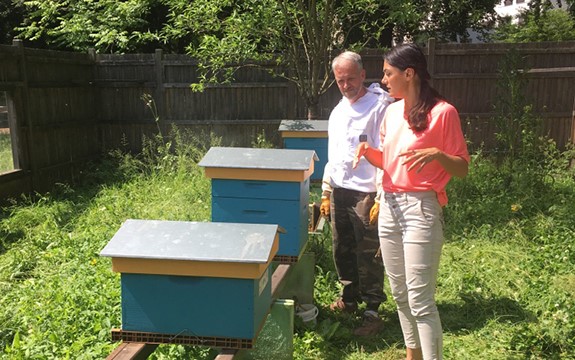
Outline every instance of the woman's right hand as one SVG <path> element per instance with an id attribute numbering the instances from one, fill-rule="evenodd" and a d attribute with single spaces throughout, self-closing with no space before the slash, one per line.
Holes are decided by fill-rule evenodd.
<path id="1" fill-rule="evenodd" d="M 369 144 L 366 142 L 362 142 L 357 146 L 355 155 L 352 163 L 352 167 L 354 170 L 357 166 L 360 160 L 367 152 L 369 148 Z"/>

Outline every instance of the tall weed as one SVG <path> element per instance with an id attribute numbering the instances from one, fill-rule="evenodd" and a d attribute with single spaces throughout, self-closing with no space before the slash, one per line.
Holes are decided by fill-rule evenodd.
<path id="1" fill-rule="evenodd" d="M 485 358 L 498 358 L 497 351 L 506 353 L 506 358 L 529 359 L 573 359 L 575 351 L 575 326 L 571 320 L 575 315 L 575 307 L 572 275 L 575 268 L 574 221 L 575 187 L 573 168 L 569 167 L 574 155 L 572 146 L 560 151 L 554 142 L 540 133 L 540 120 L 535 117 L 521 91 L 526 85 L 525 71 L 518 69 L 521 60 L 512 52 L 502 67 L 498 98 L 496 105 L 499 147 L 495 155 L 478 152 L 472 156 L 469 175 L 464 179 L 453 179 L 449 186 L 450 204 L 445 208 L 447 244 L 443 260 L 439 295 L 445 327 L 470 334 L 479 333 L 490 342 L 490 347 L 498 350 Z M 448 357 L 457 358 L 470 355 L 448 350 Z M 461 339 L 447 337 L 454 347 L 461 346 Z"/>
<path id="2" fill-rule="evenodd" d="M 97 255 L 127 218 L 202 221 L 210 219 L 210 183 L 197 164 L 210 145 L 218 145 L 220 140 L 206 135 L 182 131 L 172 127 L 145 139 L 142 153 L 134 154 L 118 150 L 86 169 L 80 185 L 73 187 L 59 185 L 50 193 L 16 200 L 0 210 L 0 359 L 100 359 L 109 355 L 115 346 L 110 340 L 110 330 L 121 326 L 120 285 L 118 275 L 112 272 L 110 260 Z M 472 156 L 469 177 L 452 180 L 448 190 L 450 201 L 445 209 L 446 239 L 439 273 L 437 299 L 444 328 L 445 359 L 575 359 L 575 242 L 575 216 L 575 177 L 569 165 L 573 157 L 572 149 L 558 150 L 553 142 L 541 141 L 536 151 L 521 146 L 514 159 L 478 152 Z M 320 310 L 316 329 L 297 327 L 294 336 L 294 359 L 338 359 L 396 359 L 404 356 L 402 334 L 387 280 L 385 284 L 389 299 L 380 307 L 385 323 L 384 331 L 370 338 L 359 338 L 350 331 L 361 322 L 360 317 L 330 312 L 329 305 L 340 291 L 331 254 L 331 232 L 327 223 L 323 231 L 309 239 L 308 250 L 316 253 L 314 301 Z M 149 359 L 213 359 L 217 351 L 204 347 L 160 346 Z M 320 198 L 320 188 L 312 185 L 310 197 L 312 203 Z M 266 139 L 261 138 L 252 145 L 265 147 Z"/>
<path id="3" fill-rule="evenodd" d="M 210 219 L 210 183 L 196 163 L 202 156 L 203 148 L 195 146 L 200 140 L 194 140 L 196 135 L 183 133 L 174 128 L 166 138 L 152 137 L 144 143 L 145 151 L 137 155 L 115 151 L 98 164 L 92 164 L 82 183 L 73 189 L 62 185 L 52 193 L 21 199 L 2 209 L 0 229 L 3 236 L 0 260 L 0 359 L 56 358 L 92 359 L 104 357 L 112 351 L 113 345 L 109 340 L 110 329 L 120 326 L 120 289 L 117 274 L 112 273 L 109 259 L 97 255 L 127 218 L 205 221 Z M 201 353 L 205 350 L 189 350 L 193 353 Z M 168 353 L 176 350 L 169 348 Z"/>

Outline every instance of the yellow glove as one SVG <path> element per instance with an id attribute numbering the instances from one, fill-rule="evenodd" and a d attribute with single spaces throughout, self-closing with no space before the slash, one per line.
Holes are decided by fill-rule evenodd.
<path id="1" fill-rule="evenodd" d="M 321 201 L 320 210 L 320 214 L 325 217 L 329 217 L 330 213 L 330 198 L 327 196 L 322 196 Z"/>
<path id="2" fill-rule="evenodd" d="M 380 206 L 379 202 L 376 201 L 370 210 L 369 219 L 369 221 L 370 225 L 374 225 L 377 221 L 379 213 L 379 206 Z"/>

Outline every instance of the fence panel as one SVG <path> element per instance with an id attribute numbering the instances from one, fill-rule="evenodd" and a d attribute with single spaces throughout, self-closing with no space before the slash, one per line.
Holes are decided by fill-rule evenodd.
<path id="1" fill-rule="evenodd" d="M 97 157 L 108 148 L 124 147 L 135 152 L 141 148 L 142 137 L 159 131 L 153 115 L 142 99 L 142 94 L 151 94 L 157 107 L 161 130 L 166 131 L 172 123 L 203 138 L 211 132 L 222 137 L 224 145 L 249 146 L 257 134 L 263 131 L 279 146 L 280 141 L 277 129 L 282 119 L 304 119 L 307 113 L 306 105 L 294 84 L 261 68 L 250 66 L 238 69 L 234 83 L 207 87 L 203 93 L 192 92 L 190 85 L 198 80 L 197 63 L 188 56 L 161 53 L 114 55 L 74 53 L 24 48 L 17 40 L 13 46 L 0 45 L 0 89 L 9 95 L 15 121 L 13 139 L 17 140 L 19 172 L 0 176 L 0 197 L 18 187 L 14 184 L 22 184 L 23 192 L 49 188 L 54 181 L 72 177 L 81 162 Z M 499 71 L 503 59 L 513 47 L 521 56 L 529 81 L 524 90 L 535 114 L 543 118 L 544 130 L 562 147 L 572 140 L 575 104 L 575 42 L 512 44 L 440 44 L 430 41 L 425 48 L 433 79 L 433 86 L 458 108 L 461 115 L 463 128 L 474 149 L 482 145 L 486 150 L 493 149 L 496 129 L 492 120 L 497 99 Z M 369 83 L 381 81 L 383 52 L 368 50 L 362 54 Z M 342 96 L 333 84 L 319 100 L 319 117 L 325 119 Z"/>
<path id="2" fill-rule="evenodd" d="M 490 119 L 497 115 L 494 110 L 498 97 L 498 83 L 503 61 L 512 50 L 517 52 L 521 58 L 521 64 L 527 73 L 528 84 L 524 90 L 524 96 L 532 106 L 532 112 L 543 120 L 543 132 L 550 135 L 562 149 L 571 140 L 573 102 L 575 98 L 575 41 L 514 44 L 440 44 L 430 41 L 426 52 L 434 57 L 427 60 L 432 64 L 433 85 L 457 107 L 465 124 L 467 138 L 471 139 L 474 147 L 486 144 L 487 151 L 494 145 L 496 128 L 494 123 Z"/>
<path id="3" fill-rule="evenodd" d="M 49 190 L 55 182 L 68 180 L 74 177 L 85 160 L 97 158 L 101 152 L 96 113 L 94 103 L 94 62 L 88 54 L 84 54 L 24 48 L 21 41 L 16 41 L 12 47 L 0 46 L 0 89 L 6 91 L 10 99 L 9 109 L 13 112 L 8 116 L 14 124 L 10 124 L 12 141 L 16 143 L 17 169 L 0 177 L 0 196 L 4 197 L 15 193 Z M 20 185 L 16 187 L 14 178 Z"/>

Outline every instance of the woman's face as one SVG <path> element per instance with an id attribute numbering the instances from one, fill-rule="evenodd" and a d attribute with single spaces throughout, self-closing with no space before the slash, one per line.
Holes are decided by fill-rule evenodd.
<path id="1" fill-rule="evenodd" d="M 395 67 L 384 61 L 383 70 L 383 77 L 381 81 L 383 85 L 387 88 L 390 96 L 396 98 L 404 98 L 406 94 L 407 85 L 408 83 L 406 75 L 406 70 L 400 70 L 399 68 Z"/>

